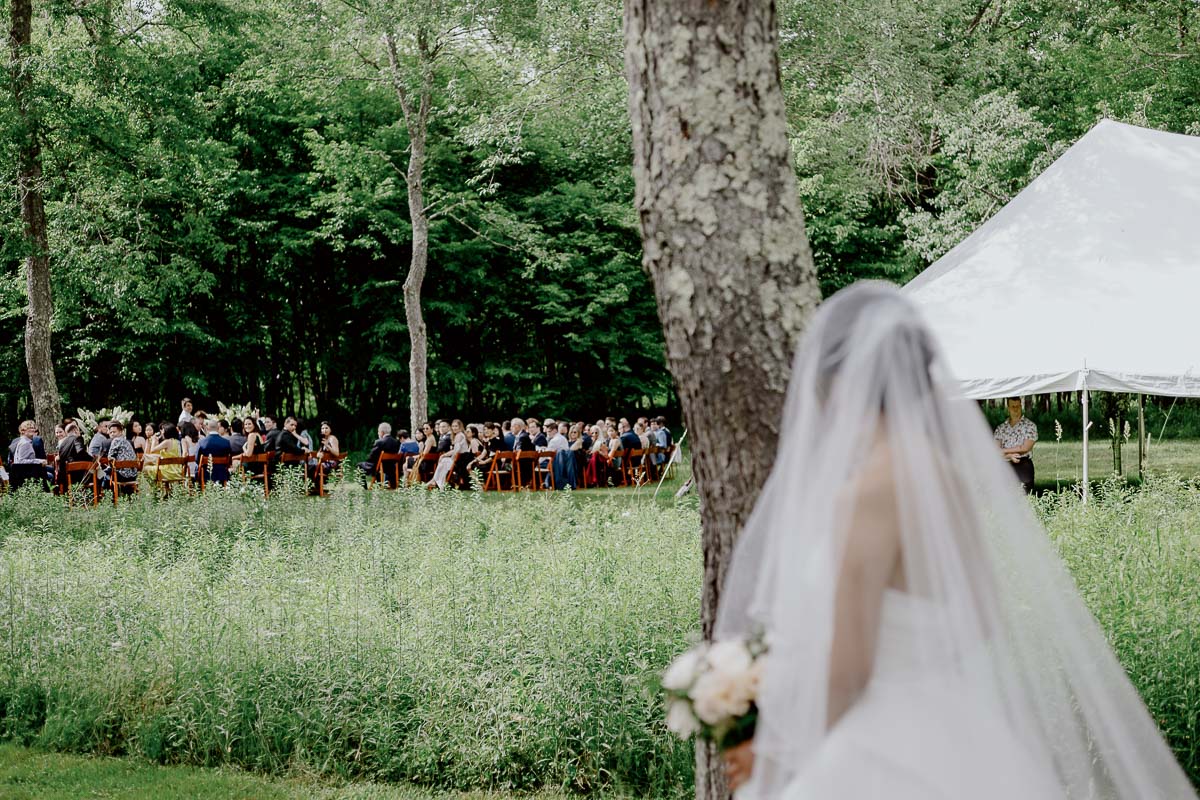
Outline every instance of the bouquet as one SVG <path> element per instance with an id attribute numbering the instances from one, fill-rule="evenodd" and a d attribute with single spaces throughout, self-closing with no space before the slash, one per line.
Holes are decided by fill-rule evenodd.
<path id="1" fill-rule="evenodd" d="M 721 751 L 732 748 L 753 738 L 758 715 L 756 700 L 767 647 L 761 635 L 745 640 L 729 640 L 698 645 L 678 657 L 664 674 L 662 685 L 667 697 L 667 727 L 683 740 L 693 736 L 713 742 Z"/>

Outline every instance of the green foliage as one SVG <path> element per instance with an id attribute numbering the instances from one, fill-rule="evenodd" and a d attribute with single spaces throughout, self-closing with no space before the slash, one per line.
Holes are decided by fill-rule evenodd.
<path id="1" fill-rule="evenodd" d="M 491 505 L 477 495 L 346 491 L 329 503 L 233 491 L 166 503 L 134 501 L 115 509 L 49 511 L 38 497 L 0 499 L 0 630 L 10 646 L 0 668 L 0 736 L 65 751 L 140 754 L 165 764 L 231 764 L 275 774 L 291 770 L 456 788 L 527 790 L 550 785 L 584 793 L 613 787 L 640 795 L 683 796 L 691 780 L 692 751 L 669 735 L 651 679 L 685 644 L 698 616 L 700 565 L 696 509 L 639 504 L 633 497 L 594 503 L 561 495 L 522 497 Z"/>
<path id="2" fill-rule="evenodd" d="M 265 503 L 259 492 L 235 490 L 192 499 L 132 500 L 119 508 L 67 509 L 59 498 L 28 491 L 0 499 L 0 640 L 8 643 L 0 666 L 0 738 L 66 751 L 138 754 L 166 764 L 231 764 L 258 771 L 415 782 L 439 788 L 525 790 L 548 786 L 586 793 L 613 789 L 641 796 L 690 796 L 692 752 L 667 733 L 654 676 L 688 644 L 698 616 L 700 565 L 697 508 L 639 502 L 636 496 L 520 496 L 487 503 L 480 494 L 363 491 L 345 486 L 330 501 L 315 501 L 296 491 Z M 1088 604 L 1190 775 L 1200 778 L 1200 651 L 1194 646 L 1200 602 L 1190 588 L 1200 570 L 1200 488 L 1158 477 L 1137 493 L 1110 482 L 1084 508 L 1067 492 L 1037 500 L 1039 510 Z"/>

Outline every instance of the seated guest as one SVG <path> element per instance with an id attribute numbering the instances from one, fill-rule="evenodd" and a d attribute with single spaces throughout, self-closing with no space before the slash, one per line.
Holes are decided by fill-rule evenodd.
<path id="1" fill-rule="evenodd" d="M 425 486 L 430 489 L 435 488 L 442 489 L 446 488 L 451 471 L 455 465 L 457 455 L 468 452 L 468 444 L 462 420 L 455 419 L 449 426 L 449 433 L 452 438 L 449 450 L 443 452 L 437 463 L 436 469 L 432 478 Z"/>
<path id="2" fill-rule="evenodd" d="M 621 449 L 626 450 L 631 450 L 642 449 L 642 440 L 640 436 L 632 430 L 628 422 L 623 420 L 618 427 L 618 431 L 620 435 Z"/>
<path id="3" fill-rule="evenodd" d="M 146 445 L 146 440 L 144 435 L 144 431 L 141 421 L 134 420 L 130 422 L 129 431 L 127 435 L 133 447 L 136 454 L 140 456 L 145 453 Z"/>
<path id="4" fill-rule="evenodd" d="M 541 430 L 539 421 L 535 418 L 530 418 L 526 420 L 529 432 L 529 435 L 533 443 L 534 449 L 541 451 L 548 448 L 548 440 L 544 432 Z"/>
<path id="5" fill-rule="evenodd" d="M 536 450 L 532 437 L 526 428 L 526 422 L 519 418 L 513 418 L 509 425 L 514 437 L 513 451 L 518 453 Z M 520 481 L 522 486 L 529 486 L 532 476 L 533 466 L 529 461 L 520 462 Z"/>
<path id="6" fill-rule="evenodd" d="M 649 448 L 651 444 L 651 440 L 647 426 L 640 421 L 635 424 L 633 429 L 636 435 L 638 436 L 641 443 L 641 449 L 645 449 Z"/>
<path id="7" fill-rule="evenodd" d="M 570 444 L 567 435 L 568 427 L 567 423 L 556 424 L 552 427 L 547 424 L 547 430 L 550 435 L 547 445 L 547 449 L 556 453 L 560 451 L 570 449 Z"/>
<path id="8" fill-rule="evenodd" d="M 510 451 L 514 451 L 515 436 L 511 426 L 511 421 L 504 421 L 502 424 L 502 436 L 505 446 L 505 450 Z"/>
<path id="9" fill-rule="evenodd" d="M 268 452 L 264 436 L 259 430 L 255 420 L 248 416 L 242 422 L 242 428 L 244 441 L 241 450 L 241 456 L 257 456 Z M 242 467 L 253 475 L 262 475 L 265 465 L 257 463 L 243 463 Z"/>
<path id="10" fill-rule="evenodd" d="M 220 434 L 220 427 L 218 422 L 214 420 L 208 420 L 206 424 L 207 435 L 199 442 L 195 457 L 200 469 L 204 469 L 206 482 L 227 484 L 230 477 L 229 466 L 222 464 L 213 464 L 207 459 L 231 457 L 234 453 L 229 440 Z"/>
<path id="11" fill-rule="evenodd" d="M 482 431 L 478 425 L 468 425 L 464 430 L 467 442 L 467 452 L 460 456 L 455 467 L 455 478 L 461 488 L 471 488 L 470 474 L 473 467 L 477 475 L 482 482 L 482 473 L 479 467 L 479 459 L 488 457 L 488 453 Z"/>
<path id="12" fill-rule="evenodd" d="M 130 440 L 126 436 L 124 426 L 119 420 L 112 420 L 109 424 L 110 441 L 108 451 L 108 457 L 111 462 L 123 461 L 128 462 L 137 460 L 137 455 Z M 114 473 L 110 465 L 107 477 L 109 482 L 115 481 L 126 482 L 136 481 L 138 477 L 138 469 L 130 467 L 124 467 Z"/>
<path id="13" fill-rule="evenodd" d="M 11 490 L 19 489 L 26 481 L 40 481 L 44 489 L 50 488 L 46 482 L 45 460 L 44 453 L 40 458 L 34 446 L 34 439 L 37 433 L 36 423 L 30 419 L 20 423 L 18 436 L 10 448 L 9 480 Z"/>
<path id="14" fill-rule="evenodd" d="M 364 481 L 375 475 L 381 455 L 385 453 L 394 454 L 400 452 L 400 443 L 391 434 L 392 429 L 389 423 L 383 422 L 377 428 L 377 438 L 366 460 L 358 464 L 359 470 L 363 473 Z M 388 470 L 385 476 L 389 486 L 394 487 L 394 471 Z"/>
<path id="15" fill-rule="evenodd" d="M 241 455 L 245 446 L 247 438 L 245 423 L 241 420 L 235 418 L 229 424 L 229 440 L 231 448 L 235 457 Z"/>
<path id="16" fill-rule="evenodd" d="M 403 467 L 405 475 L 412 468 L 416 458 L 421 453 L 421 442 L 416 439 L 406 430 L 401 429 L 398 433 L 397 438 L 399 441 L 400 447 L 398 452 L 406 456 Z M 416 435 L 423 436 L 419 430 Z"/>
<path id="17" fill-rule="evenodd" d="M 477 473 L 483 480 L 492 465 L 496 452 L 493 448 L 496 442 L 503 440 L 497 435 L 495 424 L 491 422 L 484 422 L 482 432 L 478 432 L 478 426 L 469 426 L 468 430 L 475 434 L 479 446 L 472 445 L 473 457 L 469 464 L 469 468 Z"/>
<path id="18" fill-rule="evenodd" d="M 276 449 L 276 443 L 282 431 L 278 426 L 274 418 L 269 416 L 263 416 L 261 420 L 265 446 L 268 452 L 274 452 Z"/>
<path id="19" fill-rule="evenodd" d="M 331 424 L 325 420 L 320 423 L 320 443 L 319 452 L 329 453 L 336 456 L 341 454 L 339 439 L 332 432 Z"/>
<path id="20" fill-rule="evenodd" d="M 294 416 L 289 416 L 285 418 L 283 429 L 275 440 L 275 451 L 281 454 L 292 455 L 303 455 L 308 449 L 297 433 L 298 421 Z"/>
<path id="21" fill-rule="evenodd" d="M 184 474 L 184 467 L 180 464 L 159 465 L 158 461 L 163 458 L 179 458 L 183 456 L 183 447 L 177 427 L 169 422 L 164 422 L 160 425 L 155 441 L 148 442 L 149 448 L 144 468 L 146 474 L 168 483 L 179 482 L 183 480 Z M 150 469 L 150 464 L 154 464 L 154 470 Z"/>
<path id="22" fill-rule="evenodd" d="M 503 427 L 501 423 L 493 422 L 488 423 L 491 430 L 490 435 L 485 428 L 485 444 L 490 453 L 494 454 L 500 451 L 511 451 L 512 445 L 509 439 L 505 436 Z M 506 422 L 505 425 L 511 425 Z"/>
<path id="23" fill-rule="evenodd" d="M 452 424 L 444 420 L 439 420 L 435 423 L 438 436 L 437 452 L 442 453 L 450 452 L 453 447 L 455 435 L 452 429 Z"/>
<path id="24" fill-rule="evenodd" d="M 673 443 L 673 438 L 671 432 L 667 426 L 667 420 L 664 416 L 659 416 L 652 421 L 652 428 L 656 446 L 664 450 L 669 448 Z M 655 463 L 660 465 L 664 463 L 667 457 L 665 453 L 661 453 L 655 455 Z"/>
<path id="25" fill-rule="evenodd" d="M 179 426 L 180 438 L 180 446 L 183 455 L 190 459 L 187 469 L 188 476 L 194 479 L 197 474 L 197 466 L 195 458 L 198 450 L 200 435 L 194 420 L 190 422 L 186 422 Z"/>
<path id="26" fill-rule="evenodd" d="M 229 440 L 232 434 L 229 422 L 223 418 L 219 418 L 217 421 L 218 428 L 217 430 L 218 434 L 227 440 Z"/>
<path id="27" fill-rule="evenodd" d="M 101 457 L 108 457 L 108 452 L 110 441 L 108 434 L 110 422 L 106 420 L 98 422 L 97 429 L 88 446 L 88 453 L 92 458 Z"/>
<path id="28" fill-rule="evenodd" d="M 82 440 L 82 436 L 78 424 L 72 421 L 64 428 L 64 435 L 57 446 L 56 473 L 56 482 L 65 493 L 67 482 L 67 474 L 66 465 L 75 462 L 89 462 L 93 459 L 87 454 L 87 449 Z"/>

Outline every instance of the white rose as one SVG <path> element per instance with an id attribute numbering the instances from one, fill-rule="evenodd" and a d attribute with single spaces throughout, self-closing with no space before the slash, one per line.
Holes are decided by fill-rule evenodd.
<path id="1" fill-rule="evenodd" d="M 688 739 L 700 730 L 700 725 L 687 701 L 677 699 L 670 702 L 668 708 L 666 722 L 668 729 L 682 739 Z"/>
<path id="2" fill-rule="evenodd" d="M 707 661 L 713 670 L 733 676 L 740 675 L 748 671 L 752 665 L 753 660 L 743 641 L 737 640 L 728 640 L 713 644 L 707 654 Z"/>
<path id="3" fill-rule="evenodd" d="M 714 669 L 706 672 L 697 680 L 690 693 L 694 703 L 695 714 L 705 723 L 711 726 L 719 724 L 728 719 L 742 716 L 748 712 L 753 698 L 751 682 L 747 673 L 736 674 Z"/>
<path id="4" fill-rule="evenodd" d="M 702 646 L 698 646 L 682 654 L 673 662 L 664 675 L 662 683 L 665 689 L 673 691 L 686 691 L 694 681 L 706 648 Z"/>

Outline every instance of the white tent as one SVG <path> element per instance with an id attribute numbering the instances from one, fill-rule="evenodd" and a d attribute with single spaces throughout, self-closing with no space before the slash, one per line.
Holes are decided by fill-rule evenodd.
<path id="1" fill-rule="evenodd" d="M 971 398 L 992 398 L 1051 391 L 1084 390 L 1085 415 L 1088 389 L 1180 396 L 1200 396 L 1200 138 L 1161 132 L 1105 120 L 1099 123 L 993 217 L 904 288 L 938 335 L 951 369 Z"/>

